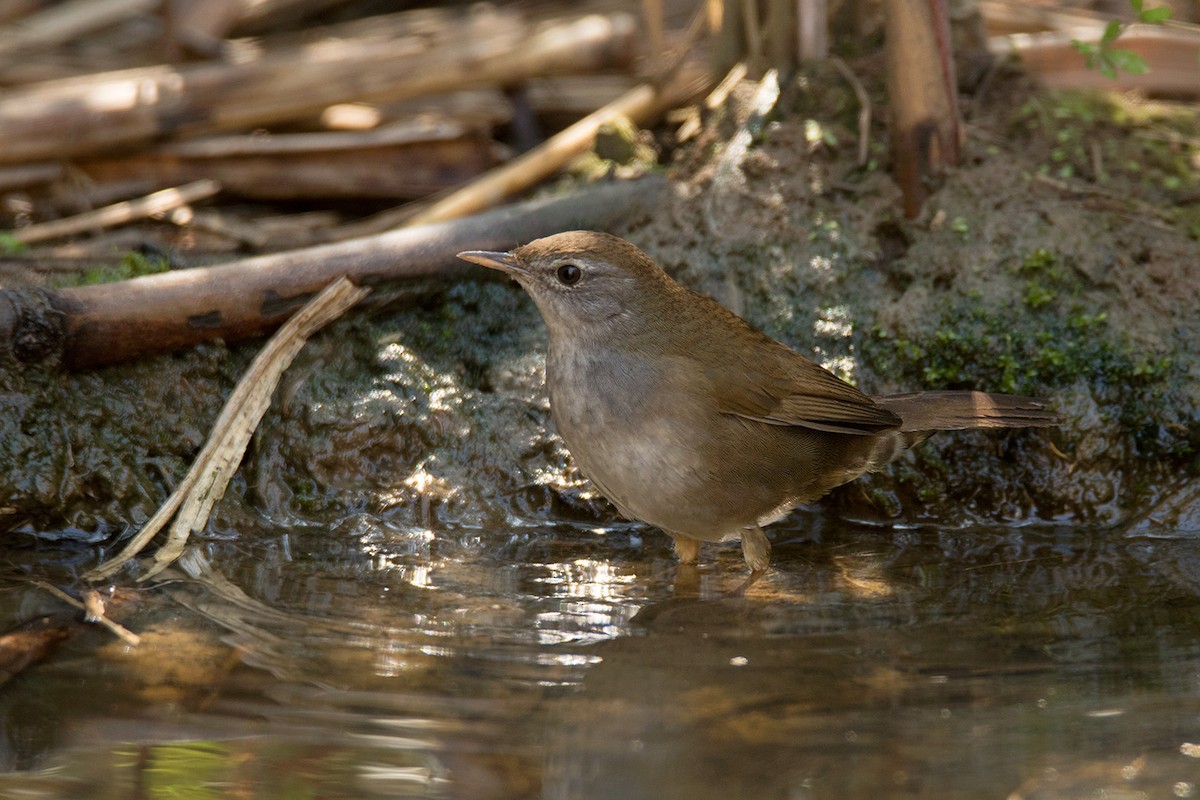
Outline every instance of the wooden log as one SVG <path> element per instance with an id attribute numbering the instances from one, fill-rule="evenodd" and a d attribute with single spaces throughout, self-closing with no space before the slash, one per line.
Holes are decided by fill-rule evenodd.
<path id="1" fill-rule="evenodd" d="M 353 198 L 415 199 L 459 186 L 496 165 L 496 149 L 486 131 L 454 123 L 419 121 L 397 124 L 370 131 L 214 137 L 183 142 L 124 157 L 79 161 L 78 168 L 98 185 L 127 181 L 146 182 L 157 188 L 208 178 L 218 181 L 227 192 L 245 197 L 264 199 Z"/>
<path id="2" fill-rule="evenodd" d="M 394 99 L 487 84 L 515 83 L 532 76 L 624 66 L 632 57 L 636 25 L 631 15 L 617 14 L 610 17 L 588 16 L 517 34 L 502 30 L 498 37 L 469 24 L 440 40 L 331 41 L 314 48 L 274 54 L 245 64 L 206 64 L 174 68 L 160 67 L 91 76 L 23 87 L 0 97 L 0 162 L 76 157 L 171 136 L 189 136 L 270 124 L 317 114 L 328 105 L 359 99 Z"/>
<path id="3" fill-rule="evenodd" d="M 231 342 L 273 330 L 324 286 L 343 274 L 362 286 L 406 278 L 480 276 L 482 271 L 456 261 L 455 254 L 468 249 L 502 250 L 551 233 L 579 228 L 607 229 L 622 219 L 657 207 L 667 181 L 654 175 L 635 181 L 607 184 L 570 195 L 523 203 L 459 221 L 408 228 L 355 240 L 237 261 L 214 267 L 168 272 L 114 283 L 52 290 L 0 290 L 0 364 L 58 361 L 71 368 L 88 368 L 166 352 L 219 337 Z"/>

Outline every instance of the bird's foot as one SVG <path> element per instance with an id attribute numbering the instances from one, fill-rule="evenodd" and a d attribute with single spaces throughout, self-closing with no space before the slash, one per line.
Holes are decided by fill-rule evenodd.
<path id="1" fill-rule="evenodd" d="M 752 573 L 758 573 L 764 571 L 769 565 L 770 559 L 771 545 L 762 529 L 757 526 L 743 529 L 741 541 L 744 558 Z"/>
<path id="2" fill-rule="evenodd" d="M 674 541 L 674 549 L 678 557 L 681 564 L 695 564 L 698 558 L 700 547 L 700 541 L 678 534 L 671 534 Z"/>

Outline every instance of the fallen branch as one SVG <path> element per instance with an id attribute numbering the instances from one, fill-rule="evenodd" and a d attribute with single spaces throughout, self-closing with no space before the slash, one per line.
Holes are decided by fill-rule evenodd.
<path id="1" fill-rule="evenodd" d="M 832 56 L 829 61 L 850 85 L 855 94 L 859 104 L 858 125 L 858 155 L 857 162 L 860 167 L 867 164 L 869 157 L 870 129 L 872 112 L 872 107 L 869 95 L 864 86 L 847 63 L 841 58 L 837 56 Z"/>
<path id="2" fill-rule="evenodd" d="M 159 191 L 138 199 L 123 202 L 58 220 L 28 226 L 11 231 L 10 236 L 18 242 L 29 244 L 120 225 L 161 214 L 215 195 L 220 191 L 222 185 L 212 180 L 204 179 L 183 186 Z"/>
<path id="3" fill-rule="evenodd" d="M 341 315 L 369 293 L 369 289 L 358 287 L 343 276 L 327 287 L 289 320 L 258 354 L 234 389 L 213 426 L 210 437 L 185 477 L 164 504 L 117 556 L 105 562 L 86 575 L 89 580 L 99 580 L 116 572 L 121 566 L 140 552 L 171 518 L 175 517 L 167 541 L 140 580 L 146 580 L 171 564 L 182 553 L 190 533 L 205 527 L 212 508 L 222 497 L 233 475 L 282 375 L 311 335 Z"/>
<path id="4" fill-rule="evenodd" d="M 241 260 L 214 267 L 173 271 L 114 283 L 49 290 L 0 290 L 0 362 L 32 363 L 58 360 L 70 368 L 87 368 L 167 352 L 219 337 L 231 341 L 265 333 L 278 326 L 311 296 L 337 277 L 345 274 L 362 286 L 391 280 L 465 275 L 471 268 L 455 259 L 455 253 L 470 249 L 505 249 L 551 233 L 580 228 L 606 229 L 625 217 L 656 207 L 667 182 L 654 176 L 634 181 L 609 184 L 560 197 L 522 203 L 463 220 L 402 229 L 370 237 Z"/>
<path id="5" fill-rule="evenodd" d="M 61 177 L 63 173 L 63 167 L 61 163 L 34 163 L 0 168 L 0 191 L 8 191 L 39 183 L 47 183 Z"/>
<path id="6" fill-rule="evenodd" d="M 10 59 L 17 54 L 64 43 L 81 35 L 138 14 L 152 12 L 160 5 L 159 0 L 72 0 L 48 8 L 19 21 L 10 23 L 0 30 L 0 62 Z"/>
<path id="7" fill-rule="evenodd" d="M 552 175 L 591 147 L 601 126 L 621 117 L 640 123 L 676 105 L 683 103 L 705 89 L 709 79 L 691 74 L 677 77 L 661 88 L 648 84 L 638 86 L 527 152 L 437 202 L 414 217 L 410 224 L 418 225 L 458 218 L 498 205 L 509 197 Z"/>
<path id="8" fill-rule="evenodd" d="M 177 143 L 129 156 L 79 162 L 78 168 L 96 184 L 146 180 L 156 186 L 168 186 L 207 177 L 218 181 L 227 192 L 244 197 L 274 199 L 333 198 L 415 199 L 462 185 L 496 164 L 495 150 L 486 132 L 453 122 L 418 121 L 358 132 L 332 132 L 271 135 L 220 136 Z"/>
<path id="9" fill-rule="evenodd" d="M 103 612 L 103 605 L 90 598 L 87 603 L 78 600 L 49 583 L 42 581 L 34 581 L 35 585 L 83 612 L 85 621 L 102 625 L 127 644 L 134 646 L 140 645 L 141 637 L 132 631 L 107 617 Z"/>
<path id="10" fill-rule="evenodd" d="M 269 54 L 247 63 L 162 66 L 66 79 L 14 89 L 0 98 L 0 162 L 71 158 L 170 136 L 190 136 L 282 122 L 317 114 L 331 104 L 364 99 L 398 99 L 486 84 L 512 84 L 533 76 L 585 71 L 626 65 L 632 57 L 635 23 L 630 15 L 616 14 L 609 17 L 592 15 L 532 31 L 527 27 L 469 22 L 428 40 L 415 37 L 329 41 Z"/>

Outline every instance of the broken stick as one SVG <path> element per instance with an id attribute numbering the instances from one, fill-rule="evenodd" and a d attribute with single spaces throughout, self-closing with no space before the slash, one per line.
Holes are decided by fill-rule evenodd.
<path id="1" fill-rule="evenodd" d="M 164 525 L 174 517 L 167 541 L 140 580 L 146 580 L 171 564 L 182 553 L 190 533 L 205 527 L 212 508 L 222 497 L 260 421 L 270 404 L 270 398 L 284 372 L 312 334 L 339 317 L 371 290 L 356 286 L 344 276 L 329 285 L 286 323 L 255 358 L 234 389 L 213 426 L 208 440 L 185 477 L 168 499 L 118 555 L 100 565 L 86 575 L 88 579 L 99 580 L 112 574 L 141 551 Z"/>
<path id="2" fill-rule="evenodd" d="M 0 95 L 0 162 L 67 159 L 171 136 L 189 136 L 277 123 L 318 114 L 330 104 L 362 99 L 400 99 L 484 84 L 513 84 L 530 77 L 625 66 L 631 60 L 636 26 L 629 14 L 592 15 L 529 31 L 489 31 L 465 26 L 429 44 L 411 39 L 335 41 L 266 56 L 246 63 L 161 66 L 92 75 L 25 86 Z"/>
<path id="3" fill-rule="evenodd" d="M 62 219 L 39 223 L 13 230 L 10 235 L 16 241 L 29 244 L 115 226 L 165 213 L 215 195 L 222 187 L 216 180 L 202 179 L 185 185 L 155 192 L 144 197 L 118 203 Z"/>

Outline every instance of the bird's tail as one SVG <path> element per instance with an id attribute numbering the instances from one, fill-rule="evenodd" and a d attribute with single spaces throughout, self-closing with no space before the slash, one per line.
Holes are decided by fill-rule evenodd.
<path id="1" fill-rule="evenodd" d="M 879 405 L 897 414 L 902 420 L 900 431 L 904 433 L 930 433 L 934 431 L 991 428 L 1047 427 L 1058 425 L 1061 419 L 1053 412 L 1046 410 L 1046 401 L 1028 397 L 972 391 L 929 391 L 872 397 Z"/>

